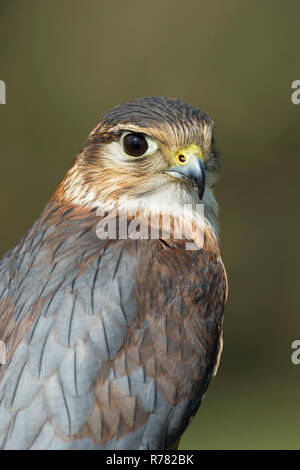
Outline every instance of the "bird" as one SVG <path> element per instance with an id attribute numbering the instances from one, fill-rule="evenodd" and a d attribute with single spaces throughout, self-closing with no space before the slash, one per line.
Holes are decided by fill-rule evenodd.
<path id="1" fill-rule="evenodd" d="M 178 448 L 180 438 L 196 414 L 210 382 L 217 370 L 222 350 L 223 313 L 227 297 L 228 284 L 220 246 L 217 202 L 214 195 L 214 187 L 219 176 L 220 154 L 216 149 L 213 121 L 199 109 L 178 99 L 152 96 L 132 100 L 115 107 L 104 116 L 89 135 L 53 196 L 24 236 L 0 261 L 0 339 L 5 348 L 5 361 L 0 366 L 0 449 L 87 450 L 169 450 Z"/>

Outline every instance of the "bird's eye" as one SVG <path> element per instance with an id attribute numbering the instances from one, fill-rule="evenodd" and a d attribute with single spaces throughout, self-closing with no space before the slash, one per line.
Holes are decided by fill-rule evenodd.
<path id="1" fill-rule="evenodd" d="M 123 147 L 125 152 L 129 155 L 135 157 L 139 157 L 143 155 L 147 152 L 148 148 L 148 143 L 144 135 L 143 134 L 135 133 L 130 133 L 126 135 L 125 136 L 123 140 Z"/>

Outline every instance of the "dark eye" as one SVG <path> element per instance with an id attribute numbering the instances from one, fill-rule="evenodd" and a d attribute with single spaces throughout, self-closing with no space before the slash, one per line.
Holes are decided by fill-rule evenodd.
<path id="1" fill-rule="evenodd" d="M 123 146 L 124 150 L 128 155 L 136 157 L 139 157 L 146 153 L 148 149 L 148 144 L 146 139 L 142 134 L 136 133 L 130 133 L 125 136 L 123 140 Z"/>

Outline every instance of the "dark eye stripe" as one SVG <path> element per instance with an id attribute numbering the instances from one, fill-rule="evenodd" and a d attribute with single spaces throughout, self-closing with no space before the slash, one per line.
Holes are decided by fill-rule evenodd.
<path id="1" fill-rule="evenodd" d="M 139 133 L 129 133 L 124 137 L 123 142 L 123 147 L 125 152 L 129 155 L 135 157 L 139 157 L 145 154 L 148 149 L 148 144 L 146 139 L 144 135 Z"/>

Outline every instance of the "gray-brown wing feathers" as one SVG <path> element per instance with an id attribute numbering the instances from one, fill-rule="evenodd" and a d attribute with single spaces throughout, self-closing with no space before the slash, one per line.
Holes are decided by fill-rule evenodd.
<path id="1" fill-rule="evenodd" d="M 172 261 L 172 250 L 167 253 L 155 245 L 146 247 L 146 242 L 120 241 L 106 245 L 98 240 L 89 229 L 90 219 L 78 230 L 73 229 L 80 224 L 76 219 L 60 227 L 38 221 L 29 233 L 0 263 L 0 338 L 6 343 L 8 363 L 0 367 L 0 447 L 6 449 L 81 449 L 85 448 L 112 449 L 160 449 L 170 447 L 179 437 L 198 408 L 215 362 L 224 300 L 224 274 L 219 264 L 194 255 L 188 261 L 184 252 Z M 197 271 L 191 277 L 191 268 Z"/>

